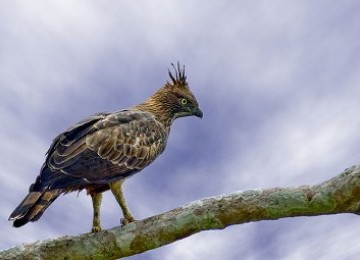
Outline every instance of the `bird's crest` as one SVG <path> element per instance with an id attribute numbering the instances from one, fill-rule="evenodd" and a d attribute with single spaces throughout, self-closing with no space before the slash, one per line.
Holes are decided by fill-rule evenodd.
<path id="1" fill-rule="evenodd" d="M 177 62 L 177 66 L 175 66 L 172 62 L 171 65 L 173 68 L 175 73 L 175 77 L 170 70 L 169 68 L 168 71 L 168 72 L 172 82 L 167 82 L 167 85 L 180 86 L 187 87 L 188 85 L 185 74 L 185 65 L 181 67 L 179 62 Z"/>

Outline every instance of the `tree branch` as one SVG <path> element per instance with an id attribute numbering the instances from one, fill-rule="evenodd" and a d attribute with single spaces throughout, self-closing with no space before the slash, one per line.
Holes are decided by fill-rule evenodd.
<path id="1" fill-rule="evenodd" d="M 123 226 L 117 227 L 94 234 L 89 233 L 71 237 L 67 236 L 15 247 L 0 252 L 0 259 L 115 259 L 140 253 L 163 246 L 201 231 L 213 229 L 222 229 L 230 225 L 263 220 L 271 220 L 288 217 L 348 213 L 358 214 L 360 210 L 360 166 L 353 166 L 336 177 L 318 185 L 310 186 L 302 186 L 294 188 L 275 188 L 263 190 L 259 189 L 237 192 L 227 195 L 206 198 L 155 216 Z"/>

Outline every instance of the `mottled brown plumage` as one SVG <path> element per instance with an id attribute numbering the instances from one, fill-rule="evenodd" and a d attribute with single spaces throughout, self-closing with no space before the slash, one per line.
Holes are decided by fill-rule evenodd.
<path id="1" fill-rule="evenodd" d="M 94 211 L 93 227 L 91 231 L 96 232 L 100 230 L 100 206 L 103 192 L 110 188 L 123 211 L 124 219 L 123 224 L 134 220 L 126 206 L 121 187 L 124 179 L 140 171 L 152 162 L 164 151 L 172 122 L 176 118 L 186 116 L 203 116 L 196 99 L 189 89 L 186 79 L 184 68 L 180 69 L 179 62 L 176 67 L 172 65 L 175 71 L 175 76 L 169 71 L 171 81 L 167 83 L 142 104 L 123 110 L 111 113 L 100 113 L 89 117 L 71 127 L 56 137 L 48 150 L 46 160 L 34 184 L 30 186 L 29 193 L 9 217 L 15 227 L 19 227 L 30 221 L 35 221 L 39 219 L 45 210 L 60 194 L 85 189 L 92 196 Z"/>

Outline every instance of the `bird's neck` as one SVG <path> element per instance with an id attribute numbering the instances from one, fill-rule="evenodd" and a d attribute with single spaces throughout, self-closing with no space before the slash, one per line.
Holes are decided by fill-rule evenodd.
<path id="1" fill-rule="evenodd" d="M 165 101 L 167 100 L 162 100 L 155 94 L 149 98 L 144 102 L 136 106 L 135 108 L 152 113 L 166 128 L 170 128 L 171 125 L 174 119 L 174 116 L 171 107 L 172 106 Z"/>

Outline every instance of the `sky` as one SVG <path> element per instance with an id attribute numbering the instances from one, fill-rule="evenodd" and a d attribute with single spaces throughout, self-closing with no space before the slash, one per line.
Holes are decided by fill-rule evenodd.
<path id="1" fill-rule="evenodd" d="M 73 1 L 0 1 L 0 140 L 0 231 L 0 249 L 35 241 L 88 232 L 91 228 L 92 210 L 91 198 L 84 192 L 60 196 L 48 209 L 39 221 L 15 230 L 6 219 L 27 193 L 28 188 L 38 174 L 48 148 L 55 136 L 86 116 L 103 111 L 114 111 L 142 102 L 168 80 L 167 70 L 172 62 L 185 63 L 189 85 L 196 96 L 204 113 L 204 118 L 181 118 L 173 124 L 166 151 L 151 165 L 125 182 L 124 190 L 129 208 L 137 219 L 143 219 L 205 197 L 257 188 L 288 187 L 319 183 L 335 176 L 345 169 L 360 162 L 360 117 L 358 112 L 360 107 L 360 5 L 359 1 L 310 0 L 229 1 L 140 1 Z M 360 219 L 357 215 L 343 214 L 330 216 L 287 218 L 274 221 L 263 221 L 232 226 L 220 231 L 205 231 L 163 247 L 134 256 L 128 259 L 305 259 L 353 259 L 360 254 Z M 104 196 L 101 212 L 103 229 L 119 225 L 121 212 L 112 195 L 108 191 Z"/>

